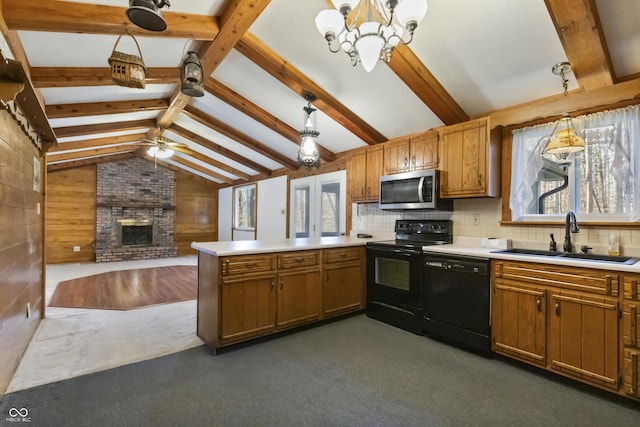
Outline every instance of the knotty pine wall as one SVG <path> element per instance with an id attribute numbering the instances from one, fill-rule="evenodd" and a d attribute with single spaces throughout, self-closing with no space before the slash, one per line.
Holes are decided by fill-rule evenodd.
<path id="1" fill-rule="evenodd" d="M 52 172 L 48 175 L 47 196 L 47 231 L 46 235 L 47 263 L 88 262 L 95 262 L 96 193 L 96 166 L 87 166 L 80 168 Z M 175 236 L 179 256 L 196 253 L 190 246 L 192 241 L 217 241 L 217 185 L 212 182 L 179 170 L 176 174 L 176 207 Z M 73 252 L 73 246 L 80 246 L 80 252 Z"/>
<path id="2" fill-rule="evenodd" d="M 46 218 L 46 253 L 47 263 L 92 262 L 96 260 L 94 244 L 96 221 L 96 191 L 97 181 L 95 164 L 83 167 L 53 172 L 48 174 L 47 181 L 46 203 L 47 207 Z M 74 252 L 74 246 L 80 246 L 80 251 Z"/>
<path id="3" fill-rule="evenodd" d="M 179 171 L 176 174 L 176 212 L 175 233 L 179 256 L 197 253 L 190 246 L 193 241 L 218 241 L 218 187 L 215 183 L 185 172 Z"/>
<path id="4" fill-rule="evenodd" d="M 43 194 L 45 175 L 39 152 L 8 111 L 1 109 L 0 114 L 0 395 L 4 394 L 24 352 L 43 314 L 42 303 L 44 277 L 43 268 Z M 34 161 L 41 166 L 40 190 L 34 190 Z"/>

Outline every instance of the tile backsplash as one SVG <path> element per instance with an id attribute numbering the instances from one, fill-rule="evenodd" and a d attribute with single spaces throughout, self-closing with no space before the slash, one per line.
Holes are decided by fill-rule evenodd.
<path id="1" fill-rule="evenodd" d="M 449 219 L 453 221 L 454 227 L 454 236 L 507 238 L 516 241 L 539 242 L 540 248 L 546 248 L 550 239 L 549 235 L 553 233 L 560 251 L 562 248 L 565 230 L 563 226 L 536 227 L 516 226 L 501 226 L 501 199 L 485 198 L 477 199 L 462 199 L 454 201 L 454 210 L 450 212 L 438 211 L 415 211 L 411 210 L 403 211 L 396 211 L 380 210 L 376 203 L 352 204 L 352 230 L 356 231 L 377 232 L 393 232 L 395 219 Z M 615 233 L 619 235 L 621 249 L 624 254 L 624 246 L 640 247 L 640 230 L 586 228 L 582 227 L 579 233 L 570 235 L 576 252 L 581 245 L 594 246 L 594 252 L 601 252 L 605 250 L 611 233 Z"/>

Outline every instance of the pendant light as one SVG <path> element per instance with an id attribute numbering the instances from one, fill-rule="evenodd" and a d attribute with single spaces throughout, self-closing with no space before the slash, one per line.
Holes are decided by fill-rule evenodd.
<path id="1" fill-rule="evenodd" d="M 165 6 L 169 7 L 171 3 L 167 0 L 129 0 L 129 7 L 126 11 L 126 15 L 131 22 L 141 28 L 151 31 L 164 31 L 167 27 L 166 23 L 163 18 L 160 9 Z"/>
<path id="2" fill-rule="evenodd" d="M 303 118 L 304 128 L 299 133 L 301 137 L 301 142 L 298 157 L 298 163 L 310 170 L 314 167 L 319 169 L 320 163 L 320 157 L 317 145 L 317 138 L 320 134 L 317 130 L 317 122 L 316 109 L 311 106 L 311 102 L 315 101 L 316 97 L 311 93 L 305 93 L 305 99 L 308 103 L 306 107 L 303 107 Z"/>
<path id="3" fill-rule="evenodd" d="M 189 51 L 186 58 L 184 60 L 181 69 L 181 92 L 186 95 L 193 97 L 200 97 L 204 96 L 204 76 L 201 63 L 197 53 L 193 51 Z"/>

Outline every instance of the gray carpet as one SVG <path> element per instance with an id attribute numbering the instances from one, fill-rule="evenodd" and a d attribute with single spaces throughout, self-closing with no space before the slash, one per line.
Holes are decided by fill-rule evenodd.
<path id="1" fill-rule="evenodd" d="M 156 359 L 6 395 L 0 403 L 0 425 L 22 425 L 6 418 L 11 408 L 27 408 L 31 426 L 421 426 L 640 426 L 640 404 L 518 366 L 501 359 L 484 358 L 424 337 L 417 336 L 359 315 L 250 345 L 241 346 L 214 356 L 203 346 Z"/>

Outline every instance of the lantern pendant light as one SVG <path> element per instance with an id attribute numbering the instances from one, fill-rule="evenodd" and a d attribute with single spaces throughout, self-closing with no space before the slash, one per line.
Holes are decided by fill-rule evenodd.
<path id="1" fill-rule="evenodd" d="M 193 97 L 200 97 L 204 96 L 204 76 L 201 63 L 197 53 L 193 51 L 189 51 L 186 58 L 184 60 L 181 69 L 181 92 L 186 95 Z"/>

